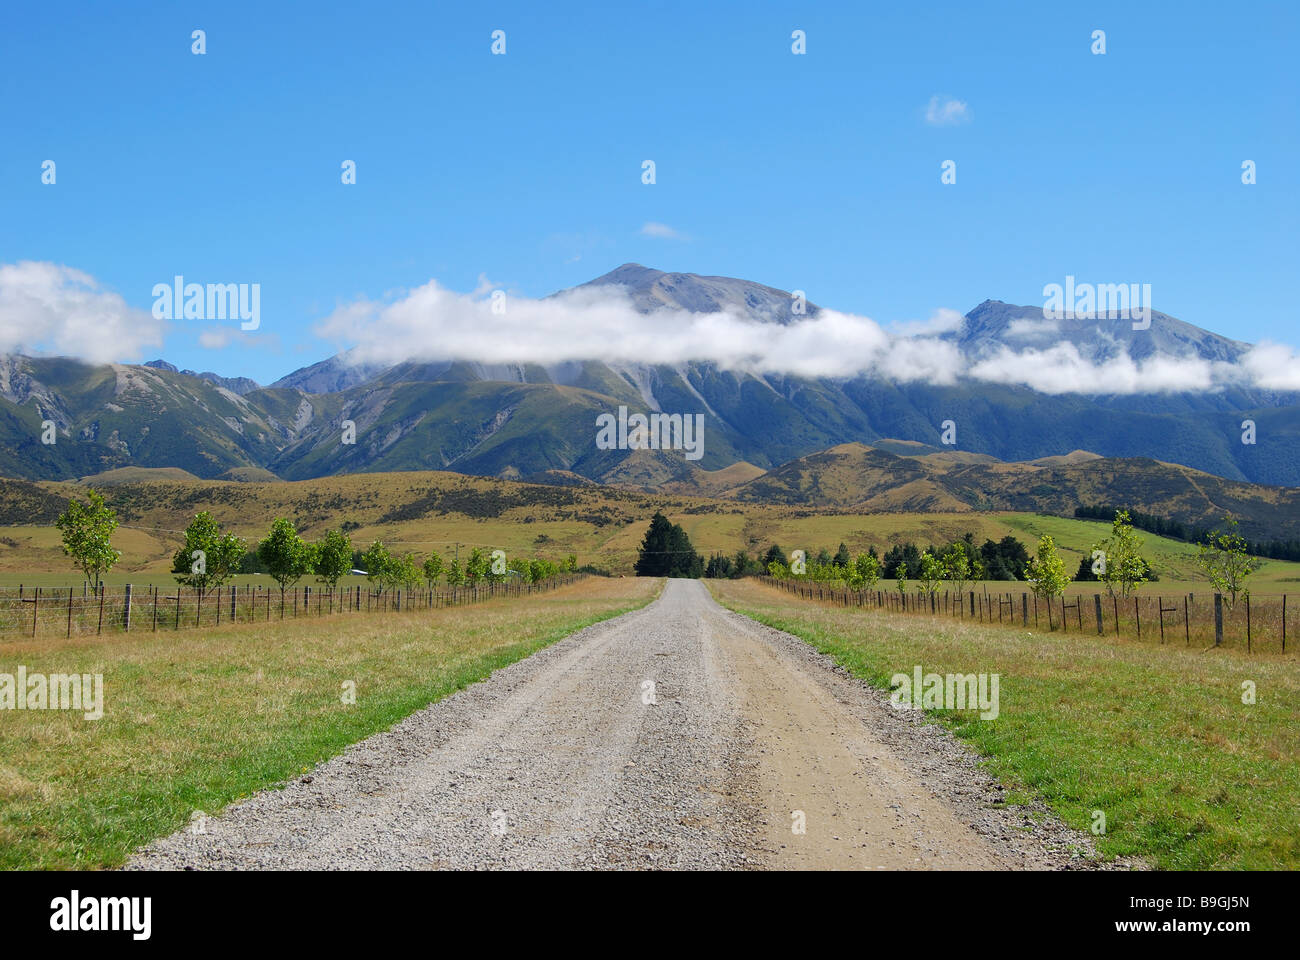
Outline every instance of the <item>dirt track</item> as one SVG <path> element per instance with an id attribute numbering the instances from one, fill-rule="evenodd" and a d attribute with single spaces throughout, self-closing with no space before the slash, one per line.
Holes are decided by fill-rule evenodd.
<path id="1" fill-rule="evenodd" d="M 699 581 L 670 581 L 657 602 L 579 633 L 356 745 L 280 790 L 266 791 L 207 821 L 207 833 L 182 832 L 152 844 L 129 865 L 134 869 L 365 868 L 849 868 L 853 869 L 1052 868 L 1082 864 L 1087 838 L 1040 814 L 1002 805 L 1000 788 L 953 738 L 915 714 L 892 710 L 884 695 L 852 680 L 800 641 L 720 608 Z M 793 831 L 800 811 L 807 832 Z"/>

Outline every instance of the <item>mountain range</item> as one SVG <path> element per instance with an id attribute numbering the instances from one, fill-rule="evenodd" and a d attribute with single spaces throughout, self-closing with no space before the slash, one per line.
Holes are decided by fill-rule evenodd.
<path id="1" fill-rule="evenodd" d="M 405 361 L 394 365 L 366 364 L 347 352 L 293 372 L 266 388 L 244 378 L 181 370 L 168 363 L 91 365 L 67 358 L 0 356 L 0 475 L 33 480 L 73 479 L 124 467 L 173 467 L 209 479 L 229 473 L 299 480 L 343 473 L 407 470 L 435 470 L 564 484 L 611 483 L 712 492 L 758 481 L 775 497 L 786 465 L 845 444 L 863 444 L 889 456 L 887 440 L 920 443 L 948 453 L 1024 462 L 1083 449 L 1103 457 L 1175 464 L 1231 481 L 1300 486 L 1300 396 L 1244 386 L 1103 396 L 1040 392 L 1021 385 L 962 378 L 950 384 L 894 381 L 871 375 L 837 378 L 732 371 L 711 363 L 645 364 L 580 361 L 546 365 Z M 1135 360 L 1160 354 L 1237 362 L 1251 347 L 1152 310 L 1149 331 L 1079 319 L 1044 326 L 1042 308 L 985 300 L 951 327 L 932 334 L 975 362 L 1009 349 L 1068 343 L 1089 363 L 1126 353 Z M 762 323 L 785 325 L 824 310 L 811 302 L 797 315 L 790 293 L 744 280 L 665 272 L 628 263 L 582 287 L 619 287 L 641 314 L 667 307 L 696 313 L 735 312 Z M 632 411 L 703 412 L 707 439 L 699 462 L 657 451 L 601 450 L 594 445 L 595 418 L 622 405 Z M 940 424 L 950 418 L 960 425 L 956 450 L 940 446 Z M 1241 443 L 1241 422 L 1256 422 L 1257 443 Z M 339 442 L 345 419 L 356 424 L 356 444 Z M 56 443 L 42 443 L 42 420 L 57 424 Z"/>

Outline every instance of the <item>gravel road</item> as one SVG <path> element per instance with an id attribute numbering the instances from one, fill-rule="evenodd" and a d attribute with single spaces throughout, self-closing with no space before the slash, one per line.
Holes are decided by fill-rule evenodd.
<path id="1" fill-rule="evenodd" d="M 698 581 L 671 580 L 654 604 L 592 626 L 367 739 L 278 790 L 267 790 L 206 820 L 206 833 L 182 831 L 139 850 L 127 869 L 738 869 L 755 868 L 940 869 L 1048 869 L 1091 866 L 1089 837 L 1065 827 L 1044 811 L 1002 804 L 1002 789 L 959 742 L 917 713 L 892 710 L 885 695 L 858 682 L 799 640 L 721 608 Z"/>

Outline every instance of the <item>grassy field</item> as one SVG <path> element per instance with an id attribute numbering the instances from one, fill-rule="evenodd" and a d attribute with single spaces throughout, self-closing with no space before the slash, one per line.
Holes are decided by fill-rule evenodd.
<path id="1" fill-rule="evenodd" d="M 682 525 L 701 554 L 765 551 L 773 542 L 788 552 L 795 549 L 835 551 L 841 541 L 855 554 L 874 546 L 880 554 L 896 543 L 947 544 L 970 530 L 978 543 L 1011 535 L 1020 539 L 1032 555 L 1041 534 L 1054 536 L 1071 576 L 1090 547 L 1109 533 L 1109 524 L 1024 512 L 826 514 L 772 506 L 737 506 L 721 501 L 693 501 L 673 498 L 594 501 L 603 506 L 508 507 L 495 516 L 473 517 L 449 509 L 446 513 L 378 523 L 383 511 L 366 497 L 371 491 L 354 478 L 340 477 L 327 482 L 358 486 L 331 494 L 347 505 L 372 504 L 345 510 L 327 498 L 310 508 L 271 496 L 280 491 L 292 491 L 296 484 L 226 484 L 257 493 L 257 497 L 223 503 L 164 500 L 125 519 L 113 541 L 124 557 L 107 579 L 110 584 L 174 585 L 169 570 L 185 524 L 198 509 L 212 509 L 219 520 L 254 544 L 277 515 L 294 517 L 304 535 L 312 539 L 351 516 L 362 525 L 349 533 L 358 548 L 379 538 L 396 551 L 425 555 L 433 549 L 448 558 L 456 548 L 504 549 L 508 555 L 563 557 L 569 554 L 617 573 L 630 573 L 653 509 L 662 509 L 671 521 Z M 61 550 L 59 532 L 51 525 L 0 526 L 0 586 L 65 587 L 79 579 Z M 1195 563 L 1196 545 L 1139 532 L 1146 556 L 1162 579 L 1142 588 L 1145 593 L 1173 595 L 1209 589 Z M 1250 583 L 1256 593 L 1300 592 L 1300 564 L 1266 559 Z M 491 489 L 469 481 L 468 490 L 487 496 Z M 266 576 L 237 578 L 236 583 L 267 583 Z M 1085 593 L 1095 592 L 1094 583 L 1071 589 Z"/>
<path id="2" fill-rule="evenodd" d="M 799 636 L 869 683 L 888 690 L 890 677 L 920 664 L 927 673 L 1000 673 L 1000 715 L 988 723 L 967 712 L 937 712 L 942 721 L 987 757 L 990 768 L 1021 796 L 1040 794 L 1069 825 L 1088 830 L 1098 809 L 1106 815 L 1106 831 L 1097 844 L 1106 856 L 1139 856 L 1164 869 L 1300 869 L 1297 805 L 1300 800 L 1300 661 L 1295 654 L 1246 657 L 1235 651 L 1149 645 L 1079 634 L 1059 634 L 827 606 L 796 598 L 751 580 L 709 582 L 719 601 L 762 622 Z M 1242 683 L 1254 683 L 1258 702 L 1244 705 Z"/>
<path id="3" fill-rule="evenodd" d="M 211 814 L 233 801 L 298 774 L 351 744 L 591 623 L 643 606 L 657 593 L 662 581 L 589 578 L 551 593 L 445 609 L 371 618 L 352 615 L 184 632 L 64 639 L 11 640 L 0 643 L 0 673 L 14 674 L 20 664 L 30 673 L 103 673 L 104 717 L 87 721 L 79 711 L 5 711 L 0 716 L 0 868 L 105 868 L 121 864 L 136 846 L 184 826 L 196 809 Z M 355 682 L 356 704 L 343 703 L 343 682 Z"/>

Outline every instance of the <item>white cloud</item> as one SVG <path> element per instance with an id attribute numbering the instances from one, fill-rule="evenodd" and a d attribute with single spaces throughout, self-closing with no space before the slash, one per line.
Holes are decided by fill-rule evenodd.
<path id="1" fill-rule="evenodd" d="M 1010 321 L 1006 329 L 1007 337 L 1024 338 L 1041 338 L 1059 335 L 1060 331 L 1060 321 L 1052 318 L 1018 318 Z"/>
<path id="2" fill-rule="evenodd" d="M 165 322 L 154 318 L 151 312 L 130 307 L 120 295 L 102 289 L 94 278 L 84 272 L 49 262 L 22 261 L 15 264 L 0 264 L 0 353 L 23 352 L 76 356 L 95 363 L 139 358 L 144 348 L 162 345 Z"/>
<path id="3" fill-rule="evenodd" d="M 1207 391 L 1217 386 L 1215 365 L 1200 358 L 1153 357 L 1140 363 L 1134 361 L 1125 353 L 1098 363 L 1092 363 L 1081 356 L 1073 343 L 1065 342 L 1044 350 L 1030 348 L 1017 352 L 1004 346 L 991 356 L 975 363 L 968 369 L 968 375 L 975 379 L 998 383 L 1024 385 L 1046 394 L 1126 394 Z"/>
<path id="4" fill-rule="evenodd" d="M 901 336 L 932 335 L 961 331 L 965 323 L 965 318 L 959 311 L 948 308 L 939 308 L 925 321 L 904 321 L 891 325 L 890 332 Z"/>
<path id="5" fill-rule="evenodd" d="M 651 221 L 644 224 L 640 229 L 640 233 L 646 236 L 663 239 L 682 239 L 681 235 L 673 228 L 665 224 Z"/>
<path id="6" fill-rule="evenodd" d="M 1263 341 L 1250 349 L 1242 358 L 1241 365 L 1251 382 L 1263 388 L 1285 391 L 1300 391 L 1300 353 L 1287 346 L 1267 341 Z"/>
<path id="7" fill-rule="evenodd" d="M 961 124 L 969 121 L 971 116 L 968 104 L 945 95 L 935 94 L 930 100 L 926 110 L 926 122 L 932 125 L 940 126 Z"/>
<path id="8" fill-rule="evenodd" d="M 1252 350 L 1239 365 L 1163 355 L 1135 361 L 1122 351 L 1099 363 L 1084 358 L 1071 342 L 1059 342 L 1047 348 L 1002 346 L 977 358 L 965 357 L 948 333 L 960 329 L 963 318 L 955 311 L 940 308 L 929 320 L 887 330 L 870 318 L 829 310 L 782 325 L 758 321 L 740 312 L 695 313 L 665 308 L 646 315 L 637 311 L 620 287 L 577 288 L 545 299 L 508 298 L 504 315 L 493 313 L 490 296 L 456 293 L 432 281 L 389 302 L 360 301 L 342 306 L 317 326 L 316 333 L 354 349 L 353 358 L 362 363 L 393 363 L 406 359 L 552 364 L 579 359 L 625 364 L 674 364 L 703 360 L 731 370 L 815 377 L 848 378 L 861 375 L 903 382 L 916 381 L 945 385 L 967 380 L 1026 386 L 1047 394 L 1117 395 L 1211 391 L 1235 382 L 1277 389 L 1300 389 L 1300 358 L 1288 347 L 1264 344 Z M 1052 333 L 1045 325 L 1027 322 L 1017 331 L 1022 335 Z"/>
<path id="9" fill-rule="evenodd" d="M 357 302 L 342 307 L 316 327 L 318 335 L 357 347 L 354 355 L 359 362 L 389 363 L 412 357 L 428 360 L 467 360 L 488 363 L 535 362 L 543 365 L 578 359 L 625 363 L 675 364 L 689 360 L 710 361 L 725 369 L 813 376 L 847 377 L 866 372 L 898 380 L 924 379 L 951 383 L 960 371 L 960 355 L 953 344 L 935 339 L 893 337 L 871 319 L 823 309 L 816 316 L 785 325 L 766 323 L 733 312 L 699 313 L 667 309 L 640 314 L 619 288 L 579 288 L 545 299 L 509 298 L 504 315 L 492 313 L 491 300 L 453 292 L 432 281 L 391 303 Z"/>
<path id="10" fill-rule="evenodd" d="M 199 345 L 207 349 L 223 349 L 237 338 L 237 332 L 230 328 L 215 327 L 200 332 L 198 339 Z"/>

